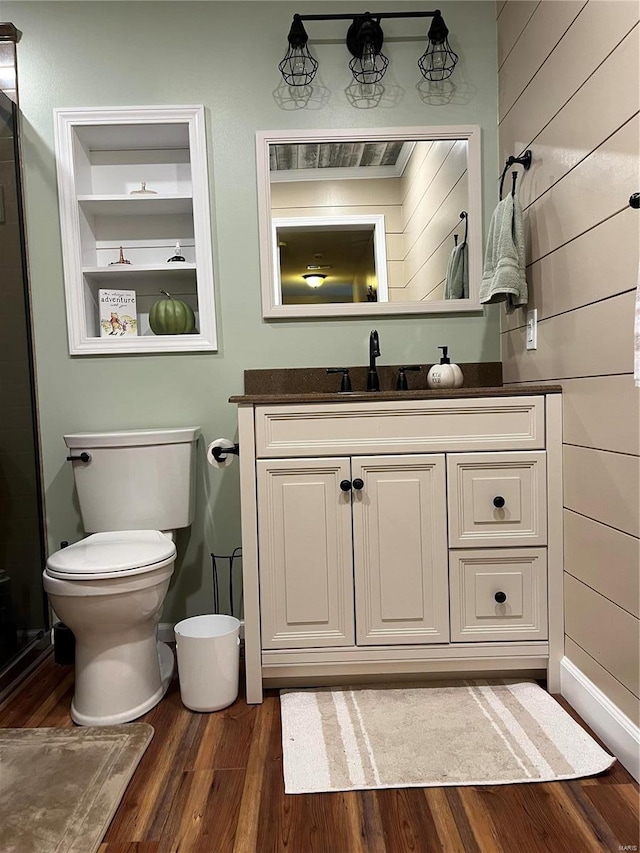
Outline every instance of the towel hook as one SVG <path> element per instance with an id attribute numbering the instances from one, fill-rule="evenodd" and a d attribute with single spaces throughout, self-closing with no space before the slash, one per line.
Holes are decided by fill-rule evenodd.
<path id="1" fill-rule="evenodd" d="M 629 203 L 630 206 L 635 209 L 640 209 L 640 193 L 635 193 L 630 196 Z"/>
<path id="2" fill-rule="evenodd" d="M 468 214 L 465 210 L 460 213 L 460 219 L 465 221 L 465 228 L 463 241 L 463 245 L 467 244 L 468 230 Z"/>
<path id="3" fill-rule="evenodd" d="M 510 156 L 507 160 L 501 176 L 500 183 L 499 198 L 502 199 L 503 186 L 505 177 L 507 172 L 510 167 L 517 164 L 522 165 L 526 172 L 531 167 L 532 159 L 532 153 L 530 149 L 528 149 L 518 157 Z M 514 192 L 515 190 L 515 179 L 514 181 Z"/>

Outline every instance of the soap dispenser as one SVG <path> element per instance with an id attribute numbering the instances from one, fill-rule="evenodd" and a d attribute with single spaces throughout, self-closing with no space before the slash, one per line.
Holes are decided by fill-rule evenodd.
<path id="1" fill-rule="evenodd" d="M 459 366 L 450 362 L 447 346 L 439 346 L 443 353 L 439 363 L 432 366 L 427 375 L 427 383 L 430 388 L 457 388 L 462 386 L 463 382 L 463 375 Z"/>

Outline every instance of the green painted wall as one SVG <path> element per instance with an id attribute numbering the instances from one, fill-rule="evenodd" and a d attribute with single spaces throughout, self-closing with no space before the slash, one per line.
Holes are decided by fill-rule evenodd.
<path id="1" fill-rule="evenodd" d="M 293 12 L 354 12 L 353 3 L 234 2 L 3 2 L 1 17 L 19 29 L 18 63 L 27 223 L 49 547 L 52 551 L 63 538 L 74 542 L 82 533 L 62 436 L 67 431 L 201 424 L 203 437 L 199 450 L 198 499 L 195 523 L 178 540 L 180 557 L 162 620 L 211 611 L 210 552 L 225 554 L 240 544 L 238 465 L 219 472 L 204 464 L 204 445 L 217 436 L 235 436 L 236 412 L 227 397 L 242 392 L 244 368 L 365 364 L 369 329 L 379 329 L 384 363 L 431 361 L 439 344 L 448 343 L 452 354 L 460 362 L 500 360 L 498 314 L 494 309 L 483 315 L 265 322 L 261 316 L 255 173 L 255 133 L 257 129 L 465 124 L 481 124 L 483 133 L 485 231 L 497 194 L 497 74 L 495 2 L 449 2 L 441 7 L 460 61 L 450 102 L 427 104 L 416 87 L 421 79 L 416 64 L 427 22 L 385 21 L 386 52 L 391 59 L 383 102 L 372 110 L 353 107 L 345 91 L 350 82 L 344 23 L 309 24 L 308 31 L 321 65 L 314 97 L 304 109 L 285 99 L 276 66 L 283 53 Z M 73 357 L 68 356 L 53 138 L 53 108 L 66 107 L 201 103 L 206 109 L 219 343 L 218 353 L 151 356 Z M 431 8 L 428 4 L 392 3 L 402 11 Z"/>

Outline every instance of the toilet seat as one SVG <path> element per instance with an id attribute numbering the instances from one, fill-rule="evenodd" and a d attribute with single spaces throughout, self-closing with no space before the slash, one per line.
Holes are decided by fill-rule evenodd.
<path id="1" fill-rule="evenodd" d="M 46 573 L 52 577 L 67 580 L 94 580 L 135 575 L 151 571 L 169 563 L 176 558 L 176 544 L 159 530 L 130 530 L 128 531 L 111 531 L 92 534 L 77 542 L 52 554 L 47 561 Z"/>

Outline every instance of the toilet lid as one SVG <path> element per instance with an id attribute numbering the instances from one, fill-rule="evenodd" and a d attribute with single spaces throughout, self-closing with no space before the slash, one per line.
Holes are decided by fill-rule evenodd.
<path id="1" fill-rule="evenodd" d="M 94 576 L 145 569 L 173 558 L 177 554 L 174 542 L 158 530 L 140 530 L 138 531 L 114 531 L 97 533 L 52 554 L 47 561 L 47 572 L 54 577 L 68 578 L 76 576 Z"/>

